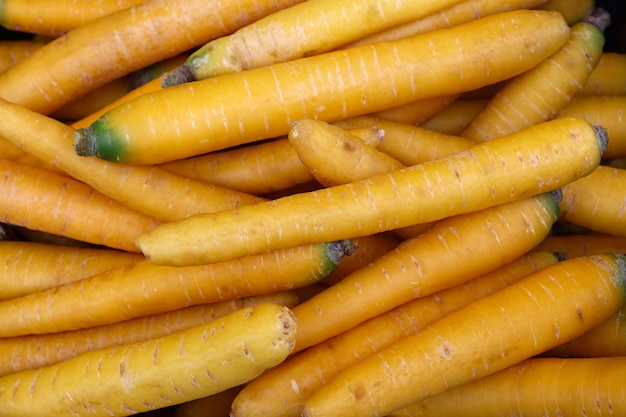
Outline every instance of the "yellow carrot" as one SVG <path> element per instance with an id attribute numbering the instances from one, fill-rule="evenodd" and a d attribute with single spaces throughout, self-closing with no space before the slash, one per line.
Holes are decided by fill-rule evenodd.
<path id="1" fill-rule="evenodd" d="M 265 295 L 316 283 L 332 272 L 342 258 L 353 250 L 350 243 L 342 241 L 325 244 L 308 245 L 212 264 L 181 268 L 156 266 L 143 259 L 75 282 L 25 296 L 0 302 L 0 337 L 9 337 L 30 334 L 41 334 L 72 330 L 114 323 L 134 318 L 176 310 L 187 306 L 232 300 L 243 297 Z"/>
<path id="2" fill-rule="evenodd" d="M 300 1 L 291 6 L 243 27 L 232 34 L 212 41 L 193 53 L 184 65 L 163 78 L 164 85 L 169 86 L 191 81 L 201 80 L 218 75 L 242 71 L 330 51 L 345 44 L 387 28 L 421 17 L 458 3 L 463 0 L 432 0 L 416 2 L 409 0 L 357 0 L 346 2 L 332 0 Z"/>
<path id="3" fill-rule="evenodd" d="M 289 359 L 248 384 L 235 399 L 232 406 L 232 417 L 243 416 L 251 417 L 269 415 L 276 417 L 300 416 L 304 400 L 345 369 L 366 357 L 372 355 L 404 337 L 419 331 L 445 315 L 519 280 L 523 277 L 546 266 L 556 263 L 558 259 L 554 254 L 547 252 L 535 251 L 524 255 L 498 269 L 462 284 L 436 293 L 430 296 L 420 297 L 399 306 L 388 312 L 377 316 L 343 333 L 316 345 Z"/>
<path id="4" fill-rule="evenodd" d="M 6 375 L 29 369 L 35 369 L 64 361 L 86 352 L 108 348 L 125 344 L 142 342 L 199 326 L 243 308 L 253 307 L 262 304 L 271 303 L 292 307 L 297 304 L 298 298 L 294 292 L 280 292 L 271 295 L 255 297 L 248 297 L 235 300 L 191 306 L 170 312 L 127 320 L 122 322 L 79 330 L 39 335 L 29 335 L 17 337 L 0 338 L 0 377 Z"/>
<path id="5" fill-rule="evenodd" d="M 160 224 L 158 220 L 138 212 L 98 192 L 84 183 L 43 170 L 20 165 L 13 162 L 0 160 L 0 214 L 0 221 L 32 229 L 67 237 L 81 241 L 127 251 L 138 252 L 134 242 L 137 236 L 152 229 Z"/>
<path id="6" fill-rule="evenodd" d="M 32 40 L 4 40 L 0 42 L 0 73 L 14 65 L 29 55 L 35 50 L 44 45 L 44 42 Z"/>
<path id="7" fill-rule="evenodd" d="M 577 180 L 563 187 L 563 200 L 561 204 L 562 220 L 602 233 L 626 237 L 626 186 L 626 170 L 599 165 L 588 177 Z"/>
<path id="8" fill-rule="evenodd" d="M 626 260 L 623 255 L 608 254 L 572 258 L 544 268 L 501 290 L 473 302 L 443 317 L 422 331 L 404 338 L 375 355 L 370 356 L 345 370 L 305 401 L 302 417 L 325 416 L 357 416 L 362 417 L 388 414 L 456 386 L 471 382 L 509 367 L 578 336 L 609 317 L 621 308 L 626 300 Z"/>
<path id="9" fill-rule="evenodd" d="M 82 158 L 76 155 L 72 148 L 71 143 L 75 129 L 53 119 L 31 111 L 15 104 L 0 100 L 0 114 L 4 122 L 0 126 L 0 137 L 10 141 L 18 148 L 31 154 L 63 171 L 106 195 L 141 212 L 164 221 L 179 220 L 192 214 L 212 212 L 261 201 L 261 198 L 190 179 L 155 166 L 147 167 L 109 163 L 96 158 Z"/>
<path id="10" fill-rule="evenodd" d="M 0 74 L 0 97 L 38 112 L 48 114 L 88 92 L 128 73 L 184 52 L 230 32 L 290 4 L 290 0 L 269 1 L 247 0 L 224 2 L 218 0 L 213 2 L 182 0 L 149 0 L 107 15 L 78 27 L 40 48 L 27 58 Z"/>
<path id="11" fill-rule="evenodd" d="M 490 100 L 486 99 L 459 99 L 446 108 L 437 113 L 437 114 L 419 126 L 423 128 L 450 135 L 461 135 L 462 131 L 487 104 Z"/>
<path id="12" fill-rule="evenodd" d="M 610 95 L 622 95 L 626 94 L 626 53 L 604 52 L 601 57 L 596 67 L 589 77 L 580 94 Z"/>
<path id="13" fill-rule="evenodd" d="M 572 26 L 581 21 L 593 10 L 596 2 L 593 0 L 550 0 L 537 8 L 539 9 L 557 11 L 562 14 L 570 26 Z"/>
<path id="14" fill-rule="evenodd" d="M 422 235 L 407 240 L 396 248 L 311 299 L 296 306 L 294 311 L 299 321 L 299 329 L 295 350 L 300 351 L 350 329 L 362 322 L 411 300 L 454 286 L 494 270 L 517 258 L 532 248 L 546 236 L 557 217 L 559 192 L 545 194 L 479 211 L 453 217 L 443 220 Z M 478 241 L 482 243 L 468 252 L 468 245 Z"/>
<path id="15" fill-rule="evenodd" d="M 626 371 L 626 357 L 610 358 L 562 359 L 558 358 L 532 358 L 476 381 L 457 387 L 388 415 L 390 417 L 448 417 L 454 415 L 469 417 L 499 417 L 505 415 L 544 416 L 566 416 L 583 415 L 589 417 L 598 417 L 612 414 L 626 407 L 623 376 Z"/>
<path id="16" fill-rule="evenodd" d="M 76 247 L 21 241 L 5 241 L 0 243 L 0 295 L 0 299 L 8 299 L 47 289 L 82 279 L 131 262 L 141 259 L 142 255 L 136 253 L 102 248 Z"/>
<path id="17" fill-rule="evenodd" d="M 286 135 L 292 123 L 302 117 L 331 121 L 381 110 L 419 100 L 462 92 L 509 78 L 530 68 L 560 48 L 569 35 L 569 29 L 559 14 L 554 12 L 520 10 L 487 17 L 474 22 L 397 41 L 337 51 L 185 84 L 140 96 L 107 112 L 87 128 L 77 129 L 75 148 L 79 155 L 94 155 L 108 160 L 138 164 L 154 164 L 205 153 L 259 140 Z"/>
<path id="18" fill-rule="evenodd" d="M 89 352 L 55 365 L 19 372 L 0 378 L 0 408 L 4 417 L 22 416 L 39 417 L 54 415 L 91 416 L 125 416 L 173 405 L 214 394 L 244 383 L 284 360 L 291 351 L 298 326 L 289 308 L 272 304 L 264 304 L 254 308 L 242 309 L 207 324 L 167 336 L 140 343 Z"/>
<path id="19" fill-rule="evenodd" d="M 594 170 L 599 163 L 603 147 L 603 132 L 581 119 L 562 118 L 540 124 L 489 143 L 479 144 L 455 155 L 352 183 L 300 194 L 208 215 L 191 216 L 183 220 L 162 225 L 138 238 L 137 245 L 153 263 L 179 265 L 205 263 L 266 251 L 273 248 L 294 246 L 301 242 L 328 241 L 375 234 L 379 232 L 442 219 L 453 215 L 474 211 L 556 189 Z M 297 135 L 298 123 L 293 128 Z M 205 237 L 210 230 L 210 238 Z"/>
<path id="20" fill-rule="evenodd" d="M 613 236 L 609 235 L 596 235 L 578 235 L 556 236 L 548 236 L 536 247 L 540 249 L 560 252 L 569 257 L 582 256 L 609 252 L 626 253 L 626 237 Z"/>
<path id="21" fill-rule="evenodd" d="M 557 52 L 530 70 L 512 79 L 502 87 L 462 132 L 461 136 L 480 142 L 488 141 L 496 137 L 503 136 L 524 128 L 553 118 L 581 91 L 589 76 L 597 64 L 603 51 L 604 41 L 603 32 L 595 25 L 581 21 L 572 27 L 569 41 Z"/>
<path id="22" fill-rule="evenodd" d="M 388 109 L 376 112 L 370 115 L 394 121 L 413 124 L 421 124 L 435 115 L 439 112 L 446 108 L 458 98 L 460 94 L 449 95 L 420 100 L 400 106 L 393 107 Z"/>

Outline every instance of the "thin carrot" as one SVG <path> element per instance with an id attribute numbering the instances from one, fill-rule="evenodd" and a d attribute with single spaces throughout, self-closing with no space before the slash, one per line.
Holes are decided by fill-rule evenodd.
<path id="1" fill-rule="evenodd" d="M 309 300 L 294 308 L 300 326 L 295 350 L 300 351 L 350 329 L 364 321 L 394 308 L 417 297 L 422 297 L 462 283 L 494 270 L 517 258 L 532 248 L 546 236 L 558 215 L 558 193 L 557 191 L 442 220 L 422 235 L 407 240 L 396 248 Z M 468 251 L 468 243 L 481 241 L 481 246 Z"/>
<path id="2" fill-rule="evenodd" d="M 0 25 L 6 29 L 54 37 L 58 37 L 73 29 L 106 15 L 142 2 L 144 0 L 64 0 L 52 2 L 44 0 L 31 0 L 27 1 L 15 0 L 4 0 L 0 9 Z"/>
<path id="3" fill-rule="evenodd" d="M 563 199 L 561 204 L 562 220 L 606 234 L 626 237 L 626 186 L 626 170 L 599 165 L 588 177 L 577 180 L 563 187 Z"/>
<path id="4" fill-rule="evenodd" d="M 358 126 L 368 127 L 382 131 L 384 138 L 374 145 L 379 149 L 405 165 L 409 166 L 449 156 L 467 149 L 476 143 L 472 140 L 458 136 L 445 134 L 432 130 L 409 124 L 391 121 L 373 116 L 361 116 L 332 123 L 342 128 L 354 128 Z"/>
<path id="5" fill-rule="evenodd" d="M 626 356 L 626 305 L 612 316 L 571 341 L 567 342 L 545 352 L 543 356 L 570 357 L 597 357 Z"/>
<path id="6" fill-rule="evenodd" d="M 31 167 L 22 166 L 13 162 L 0 160 L 0 210 L 1 214 L 0 221 L 63 236 L 90 243 L 133 252 L 138 252 L 134 242 L 137 236 L 156 227 L 160 222 L 134 210 L 98 192 L 84 183 L 43 170 Z"/>
<path id="7" fill-rule="evenodd" d="M 460 415 L 468 417 L 493 417 L 507 415 L 544 416 L 561 415 L 565 416 L 582 415 L 590 417 L 597 417 L 614 414 L 616 410 L 622 410 L 626 405 L 623 376 L 626 371 L 626 357 L 610 358 L 562 359 L 558 358 L 532 358 L 476 381 L 457 387 L 393 413 L 388 417 L 447 417 L 453 415 Z"/>
<path id="8" fill-rule="evenodd" d="M 54 166 L 106 195 L 141 212 L 164 221 L 178 220 L 197 213 L 207 213 L 261 201 L 261 198 L 190 179 L 155 166 L 148 167 L 109 163 L 96 158 L 82 158 L 77 156 L 73 150 L 71 144 L 75 129 L 55 120 L 15 104 L 0 100 L 0 114 L 4 122 L 0 126 L 0 136 L 11 142 L 18 148 Z M 46 132 L 45 136 L 39 133 Z"/>
<path id="9" fill-rule="evenodd" d="M 134 318 L 176 310 L 187 306 L 232 300 L 243 297 L 264 295 L 308 285 L 318 282 L 334 270 L 341 259 L 353 250 L 349 242 L 342 241 L 325 244 L 308 245 L 246 257 L 224 262 L 183 268 L 155 266 L 144 259 L 68 284 L 25 296 L 0 302 L 1 320 L 0 337 L 9 337 L 30 334 L 41 334 L 72 330 L 114 323 Z"/>
<path id="10" fill-rule="evenodd" d="M 510 0 L 505 2 L 498 0 L 466 0 L 455 5 L 419 19 L 381 31 L 373 35 L 365 37 L 357 41 L 345 46 L 346 48 L 355 46 L 399 39 L 417 34 L 450 27 L 465 23 L 491 15 L 521 9 L 532 9 L 545 3 L 548 0 Z"/>
<path id="11" fill-rule="evenodd" d="M 479 142 L 487 141 L 497 137 L 506 135 L 526 127 L 554 118 L 581 90 L 602 55 L 604 40 L 603 32 L 595 25 L 585 22 L 579 22 L 572 27 L 569 41 L 557 52 L 530 70 L 510 80 L 490 99 L 488 104 L 479 112 L 460 135 Z"/>
<path id="12" fill-rule="evenodd" d="M 453 215 L 474 211 L 556 189 L 594 170 L 600 161 L 603 133 L 582 119 L 562 118 L 540 124 L 489 143 L 479 144 L 455 155 L 352 183 L 299 194 L 213 214 L 191 216 L 183 220 L 162 225 L 138 238 L 137 245 L 153 263 L 179 265 L 205 263 L 266 251 L 273 248 L 294 246 L 301 242 L 328 241 L 363 236 L 442 219 Z M 206 238 L 207 229 L 211 234 L 211 239 Z M 297 122 L 293 128 L 297 132 Z"/>
<path id="13" fill-rule="evenodd" d="M 54 415 L 92 416 L 124 416 L 165 407 L 217 393 L 246 382 L 284 360 L 291 351 L 297 327 L 294 316 L 287 307 L 270 304 L 264 304 L 254 308 L 242 309 L 204 325 L 145 342 L 89 352 L 55 365 L 16 373 L 0 378 L 0 407 L 4 416 L 9 417 L 26 415 L 36 417 Z"/>
<path id="14" fill-rule="evenodd" d="M 74 247 L 23 241 L 5 241 L 0 243 L 0 296 L 2 300 L 21 296 L 79 280 L 134 261 L 141 259 L 142 255 L 132 252 L 86 247 Z"/>
<path id="15" fill-rule="evenodd" d="M 32 40 L 4 40 L 0 42 L 0 72 L 4 71 L 31 54 L 34 50 L 38 49 L 45 44 L 44 42 Z"/>
<path id="16" fill-rule="evenodd" d="M 312 2 L 304 1 L 284 9 L 243 27 L 232 34 L 211 41 L 192 54 L 185 64 L 164 78 L 164 85 L 169 86 L 264 66 L 330 51 L 350 42 L 379 31 L 429 14 L 458 3 L 463 0 L 430 0 L 417 3 L 410 0 L 356 0 L 349 2 L 340 2 L 333 0 L 317 0 Z"/>
<path id="17" fill-rule="evenodd" d="M 577 23 L 581 22 L 593 9 L 596 4 L 594 0 L 550 0 L 537 8 L 537 9 L 556 11 L 562 14 L 570 26 L 574 26 Z"/>
<path id="18" fill-rule="evenodd" d="M 251 417 L 269 415 L 276 417 L 283 417 L 300 415 L 304 400 L 345 369 L 366 357 L 372 355 L 404 337 L 419 331 L 445 315 L 519 280 L 523 277 L 544 267 L 558 262 L 558 258 L 552 253 L 533 251 L 491 272 L 462 284 L 436 293 L 430 296 L 420 297 L 394 308 L 324 342 L 320 343 L 289 359 L 248 384 L 238 395 L 232 405 L 232 417 L 243 416 Z"/>
<path id="19" fill-rule="evenodd" d="M 610 95 L 622 95 L 626 94 L 626 53 L 604 52 L 601 57 L 596 67 L 589 77 L 580 94 Z"/>
<path id="20" fill-rule="evenodd" d="M 501 290 L 473 302 L 443 317 L 420 332 L 406 337 L 375 355 L 370 356 L 345 370 L 305 401 L 302 417 L 325 416 L 365 416 L 385 415 L 452 388 L 473 381 L 509 367 L 578 336 L 609 317 L 621 308 L 626 300 L 626 259 L 621 255 L 608 254 L 572 258 L 544 268 Z"/>
<path id="21" fill-rule="evenodd" d="M 440 111 L 446 108 L 458 98 L 461 94 L 453 94 L 415 101 L 401 106 L 394 107 L 384 110 L 376 112 L 370 115 L 394 121 L 413 124 L 421 124 L 435 115 Z"/>
<path id="22" fill-rule="evenodd" d="M 140 96 L 107 112 L 87 128 L 77 129 L 75 148 L 79 155 L 95 155 L 107 160 L 139 164 L 154 164 L 205 153 L 259 140 L 286 135 L 292 123 L 302 117 L 331 121 L 377 111 L 423 99 L 458 93 L 509 78 L 530 68 L 554 52 L 568 39 L 569 29 L 559 14 L 554 12 L 520 10 L 500 14 L 451 28 L 397 41 L 337 51 L 176 86 Z M 441 64 L 445 55 L 446 65 Z"/>
<path id="23" fill-rule="evenodd" d="M 422 128 L 450 135 L 461 135 L 462 132 L 473 119 L 488 103 L 490 99 L 459 99 L 446 108 L 440 111 L 434 116 L 420 125 Z"/>
<path id="24" fill-rule="evenodd" d="M 615 252 L 620 253 L 626 253 L 626 237 L 596 234 L 597 235 L 578 235 L 556 236 L 548 236 L 536 247 L 539 249 L 554 251 L 564 253 L 567 257 L 582 256 L 603 253 Z"/>
<path id="25" fill-rule="evenodd" d="M 626 112 L 626 95 L 579 95 L 572 100 L 558 115 L 562 117 L 578 117 L 583 118 L 592 123 L 602 125 L 608 132 L 608 134 L 611 139 L 604 155 L 606 159 L 626 158 L 626 118 L 623 116 Z"/>
<path id="26" fill-rule="evenodd" d="M 247 308 L 267 303 L 272 303 L 292 307 L 297 304 L 298 298 L 294 292 L 280 292 L 269 295 L 256 297 L 248 297 L 235 300 L 191 306 L 170 312 L 127 320 L 119 323 L 66 332 L 5 338 L 0 338 L 0 377 L 6 375 L 29 369 L 35 369 L 64 361 L 86 352 L 118 346 L 125 344 L 142 342 L 186 330 L 192 327 L 199 326 L 243 308 Z"/>

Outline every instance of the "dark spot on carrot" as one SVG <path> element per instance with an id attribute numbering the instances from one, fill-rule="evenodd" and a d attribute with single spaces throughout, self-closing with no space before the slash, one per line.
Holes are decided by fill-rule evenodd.
<path id="1" fill-rule="evenodd" d="M 120 376 L 124 376 L 125 372 L 125 366 L 123 362 L 121 362 L 119 366 L 119 372 Z"/>
<path id="2" fill-rule="evenodd" d="M 367 395 L 367 391 L 363 385 L 359 385 L 353 390 L 353 394 L 355 398 L 355 399 L 359 400 L 361 399 Z"/>
<path id="3" fill-rule="evenodd" d="M 580 309 L 577 309 L 577 316 L 580 321 L 583 321 L 584 320 L 583 313 Z"/>
<path id="4" fill-rule="evenodd" d="M 343 148 L 347 151 L 354 151 L 356 148 L 353 143 L 349 142 L 343 142 Z"/>

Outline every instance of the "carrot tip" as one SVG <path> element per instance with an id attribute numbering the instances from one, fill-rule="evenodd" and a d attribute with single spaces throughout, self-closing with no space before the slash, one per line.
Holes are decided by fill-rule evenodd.
<path id="1" fill-rule="evenodd" d="M 165 74 L 162 78 L 161 84 L 163 88 L 171 87 L 177 85 L 193 81 L 197 81 L 191 66 L 185 63 L 180 66 L 169 73 Z"/>
<path id="2" fill-rule="evenodd" d="M 96 139 L 90 126 L 86 128 L 77 129 L 74 135 L 73 146 L 75 151 L 77 155 L 82 156 L 91 156 L 96 155 Z"/>
<path id="3" fill-rule="evenodd" d="M 607 27 L 611 24 L 611 16 L 609 12 L 605 9 L 601 7 L 595 7 L 582 21 L 592 24 L 601 30 L 599 31 L 605 32 Z"/>
<path id="4" fill-rule="evenodd" d="M 607 129 L 601 126 L 597 125 L 593 125 L 593 128 L 596 134 L 599 143 L 601 154 L 603 154 L 607 147 L 608 146 L 609 138 Z"/>
<path id="5" fill-rule="evenodd" d="M 352 255 L 356 250 L 357 248 L 353 245 L 351 240 L 348 239 L 344 240 L 340 240 L 332 242 L 328 245 L 328 255 L 330 259 L 334 264 L 338 264 L 343 257 Z"/>

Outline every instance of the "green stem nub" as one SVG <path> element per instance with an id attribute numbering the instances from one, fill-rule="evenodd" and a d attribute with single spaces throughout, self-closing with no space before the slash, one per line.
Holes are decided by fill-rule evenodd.
<path id="1" fill-rule="evenodd" d="M 186 63 L 185 63 L 180 66 L 169 73 L 165 74 L 162 78 L 161 84 L 163 88 L 171 87 L 177 85 L 189 82 L 196 81 L 196 78 L 192 66 Z"/>
<path id="2" fill-rule="evenodd" d="M 86 128 L 77 129 L 74 135 L 73 146 L 76 154 L 80 156 L 93 156 L 97 154 L 96 147 L 96 139 L 90 126 Z"/>

